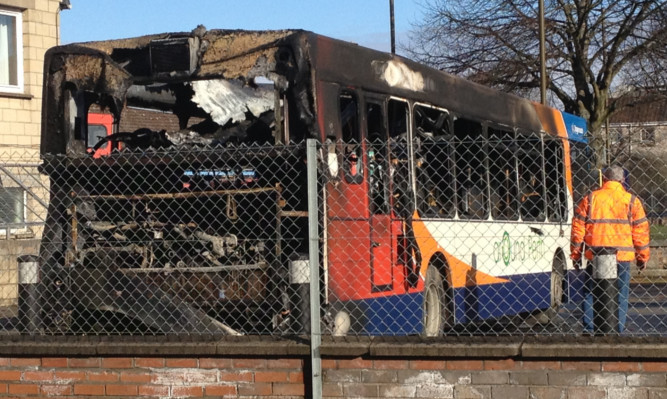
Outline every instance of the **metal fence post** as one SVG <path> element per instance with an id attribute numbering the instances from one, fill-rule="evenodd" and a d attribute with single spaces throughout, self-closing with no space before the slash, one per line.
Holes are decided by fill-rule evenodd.
<path id="1" fill-rule="evenodd" d="M 310 138 L 307 142 L 308 215 L 309 233 L 310 292 L 311 351 L 312 398 L 317 399 L 322 397 L 322 379 L 320 345 L 321 347 L 320 298 L 319 247 L 319 218 L 317 166 L 317 145 L 316 140 Z"/>
<path id="2" fill-rule="evenodd" d="M 38 257 L 34 255 L 22 255 L 17 258 L 18 268 L 18 328 L 21 333 L 33 335 L 38 333 L 41 324 L 40 320 L 39 283 L 39 264 Z"/>

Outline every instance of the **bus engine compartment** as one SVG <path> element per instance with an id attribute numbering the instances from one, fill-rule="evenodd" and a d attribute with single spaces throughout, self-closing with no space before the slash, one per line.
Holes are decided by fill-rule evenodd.
<path id="1" fill-rule="evenodd" d="M 295 76 L 304 72 L 300 56 L 289 51 L 290 31 L 267 32 L 208 31 L 200 26 L 194 32 L 56 47 L 46 55 L 45 112 L 42 140 L 43 173 L 49 176 L 51 196 L 40 253 L 44 310 L 42 324 L 46 330 L 75 334 L 197 334 L 228 335 L 287 332 L 295 327 L 286 322 L 293 306 L 288 298 L 288 262 L 306 249 L 305 167 L 303 142 L 314 124 L 305 88 L 296 83 Z M 92 134 L 87 122 L 90 114 L 113 115 L 113 127 L 104 135 Z"/>

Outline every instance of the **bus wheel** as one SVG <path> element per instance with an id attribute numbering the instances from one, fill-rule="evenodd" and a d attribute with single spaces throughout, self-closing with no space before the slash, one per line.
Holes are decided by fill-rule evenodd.
<path id="1" fill-rule="evenodd" d="M 424 285 L 423 304 L 423 324 L 422 337 L 436 337 L 442 335 L 446 326 L 451 322 L 451 313 L 444 285 L 443 284 L 443 278 L 441 274 L 434 265 L 429 265 L 426 273 L 426 277 Z"/>
<path id="2" fill-rule="evenodd" d="M 552 263 L 551 284 L 551 310 L 557 312 L 563 303 L 563 299 L 564 291 L 563 287 L 565 268 L 565 260 L 562 252 L 557 252 L 554 256 Z"/>
<path id="3" fill-rule="evenodd" d="M 563 252 L 557 252 L 552 261 L 552 269 L 550 279 L 550 307 L 536 311 L 524 320 L 524 324 L 532 328 L 539 325 L 544 326 L 557 321 L 558 312 L 563 303 L 564 288 L 563 287 L 565 268 L 565 260 Z"/>

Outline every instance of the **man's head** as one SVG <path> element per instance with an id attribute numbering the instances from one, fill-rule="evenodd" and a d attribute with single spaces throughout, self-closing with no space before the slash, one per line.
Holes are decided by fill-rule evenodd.
<path id="1" fill-rule="evenodd" d="M 611 165 L 603 170 L 603 177 L 604 181 L 613 181 L 622 182 L 624 179 L 624 170 L 621 166 L 617 165 Z"/>

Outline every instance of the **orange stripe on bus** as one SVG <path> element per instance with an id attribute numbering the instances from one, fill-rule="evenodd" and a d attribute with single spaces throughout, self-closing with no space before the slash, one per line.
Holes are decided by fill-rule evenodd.
<path id="1" fill-rule="evenodd" d="M 507 283 L 509 280 L 492 276 L 474 269 L 469 265 L 455 257 L 442 248 L 432 236 L 424 224 L 415 213 L 413 220 L 413 226 L 416 239 L 422 255 L 421 275 L 425 276 L 429 261 L 434 254 L 439 252 L 445 255 L 451 272 L 451 285 L 455 288 L 467 286 L 484 285 L 502 283 Z"/>

